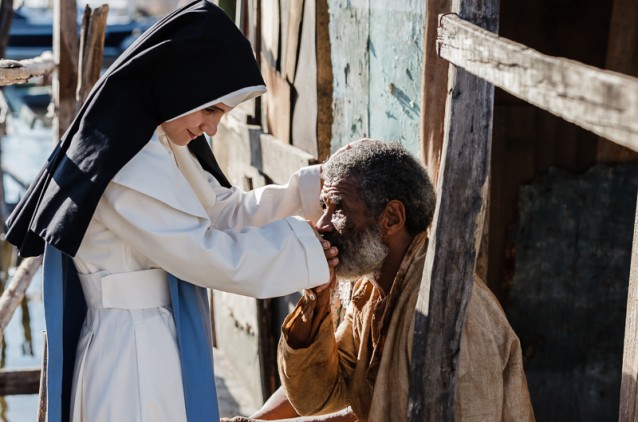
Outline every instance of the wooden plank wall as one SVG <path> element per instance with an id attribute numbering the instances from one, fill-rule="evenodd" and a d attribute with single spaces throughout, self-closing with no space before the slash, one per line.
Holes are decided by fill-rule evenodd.
<path id="1" fill-rule="evenodd" d="M 334 150 L 354 139 L 370 135 L 369 128 L 368 102 L 369 60 L 368 40 L 369 30 L 369 2 L 365 0 L 359 0 L 354 2 L 343 0 L 329 0 L 330 18 L 330 36 L 334 85 L 333 100 L 334 120 L 332 128 L 332 142 L 331 149 Z"/>
<path id="2" fill-rule="evenodd" d="M 385 140 L 394 140 L 399 142 L 415 154 L 420 152 L 421 96 L 421 71 L 423 64 L 423 23 L 425 3 L 423 0 L 405 0 L 398 2 L 390 2 L 386 0 L 370 0 L 369 66 L 370 72 L 368 100 L 370 131 L 371 136 Z"/>
<path id="3" fill-rule="evenodd" d="M 215 153 L 222 167 L 233 184 L 247 190 L 272 182 L 286 183 L 290 174 L 300 167 L 316 162 L 318 158 L 327 156 L 329 149 L 331 112 L 318 113 L 320 106 L 331 102 L 332 74 L 329 64 L 330 50 L 327 41 L 327 0 L 243 0 L 236 3 L 236 21 L 251 42 L 259 60 L 269 92 L 257 100 L 253 115 L 249 105 L 243 105 L 232 112 L 222 123 L 213 143 Z M 277 379 L 274 359 L 276 330 L 278 315 L 273 311 L 273 301 L 262 301 L 215 291 L 214 302 L 214 321 L 218 347 L 226 352 L 256 401 L 267 398 L 276 386 Z M 261 377 L 262 383 L 254 382 Z"/>
<path id="4" fill-rule="evenodd" d="M 262 125 L 264 130 L 284 142 L 295 146 L 319 159 L 323 159 L 328 155 L 332 114 L 331 109 L 324 106 L 332 101 L 332 70 L 330 66 L 330 47 L 327 32 L 327 0 L 305 0 L 301 1 L 281 0 L 261 0 L 261 10 L 262 40 L 260 57 L 262 69 L 269 91 L 262 99 L 264 114 Z"/>
<path id="5" fill-rule="evenodd" d="M 380 0 L 329 0 L 330 22 L 330 37 L 334 86 L 333 101 L 334 119 L 332 127 L 332 150 L 355 139 L 366 136 L 387 140 L 397 140 L 416 155 L 420 155 L 420 133 L 421 87 L 423 52 L 423 23 L 425 6 L 423 0 L 407 0 L 399 2 L 391 2 Z"/>

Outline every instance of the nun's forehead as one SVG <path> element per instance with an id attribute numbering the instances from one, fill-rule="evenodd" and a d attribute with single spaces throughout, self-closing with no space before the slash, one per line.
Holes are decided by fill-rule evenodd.
<path id="1" fill-rule="evenodd" d="M 169 122 L 188 114 L 218 104 L 224 104 L 232 109 L 241 103 L 260 95 L 266 92 L 266 88 L 263 84 L 254 86 L 242 88 L 193 108 L 166 121 Z"/>

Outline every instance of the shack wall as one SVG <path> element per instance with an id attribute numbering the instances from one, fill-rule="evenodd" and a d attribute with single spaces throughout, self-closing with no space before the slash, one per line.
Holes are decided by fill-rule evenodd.
<path id="1" fill-rule="evenodd" d="M 332 128 L 332 151 L 353 140 L 365 136 L 386 140 L 398 141 L 414 154 L 419 155 L 421 71 L 423 63 L 423 24 L 425 4 L 422 0 L 407 0 L 399 2 L 389 2 L 381 0 L 329 0 L 330 36 L 333 77 L 333 98 L 334 120 Z"/>

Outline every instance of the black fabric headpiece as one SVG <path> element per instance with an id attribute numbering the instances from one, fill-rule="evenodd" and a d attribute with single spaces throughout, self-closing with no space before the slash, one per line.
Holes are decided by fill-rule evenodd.
<path id="1" fill-rule="evenodd" d="M 7 221 L 7 239 L 18 247 L 22 257 L 42 254 L 45 241 L 71 256 L 75 255 L 99 200 L 110 180 L 150 140 L 156 127 L 166 121 L 240 89 L 264 84 L 249 42 L 222 10 L 208 1 L 200 0 L 175 11 L 155 24 L 121 55 L 96 84 L 73 122 L 29 189 Z M 229 185 L 202 136 L 188 145 L 203 166 L 223 184 Z"/>

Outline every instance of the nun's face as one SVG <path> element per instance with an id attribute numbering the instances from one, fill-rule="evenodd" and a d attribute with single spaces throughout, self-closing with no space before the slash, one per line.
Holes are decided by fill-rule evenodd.
<path id="1" fill-rule="evenodd" d="M 174 144 L 184 146 L 199 136 L 204 132 L 210 136 L 216 135 L 218 125 L 222 116 L 233 108 L 221 103 L 219 103 L 188 114 L 171 121 L 162 123 L 161 126 L 165 133 Z"/>

